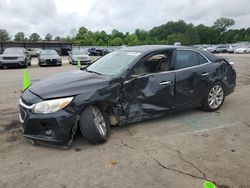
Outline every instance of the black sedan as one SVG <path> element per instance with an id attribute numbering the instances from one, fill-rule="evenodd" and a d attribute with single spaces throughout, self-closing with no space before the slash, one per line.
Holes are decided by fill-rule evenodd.
<path id="1" fill-rule="evenodd" d="M 24 136 L 34 141 L 47 142 L 62 145 L 70 145 L 73 140 L 75 132 L 79 128 L 84 137 L 92 144 L 102 143 L 108 140 L 110 133 L 110 125 L 122 125 L 158 117 L 173 111 L 201 106 L 206 111 L 214 111 L 219 109 L 223 103 L 226 96 L 233 92 L 236 84 L 236 73 L 231 64 L 227 60 L 204 51 L 188 47 L 174 46 L 160 46 L 142 46 L 125 48 L 112 52 L 101 58 L 91 65 L 84 69 L 60 74 L 45 79 L 35 83 L 21 95 L 20 102 L 20 118 L 22 131 Z"/>
<path id="2" fill-rule="evenodd" d="M 55 66 L 61 66 L 62 64 L 62 60 L 61 58 L 55 50 L 41 50 L 40 54 L 38 56 L 38 62 L 39 66 L 50 66 L 48 65 Z"/>

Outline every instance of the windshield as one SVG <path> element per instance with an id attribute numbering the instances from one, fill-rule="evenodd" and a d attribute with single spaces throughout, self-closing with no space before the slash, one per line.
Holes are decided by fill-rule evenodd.
<path id="1" fill-rule="evenodd" d="M 42 52 L 41 50 L 41 55 L 57 55 L 57 52 L 53 50 L 43 50 Z"/>
<path id="2" fill-rule="evenodd" d="M 86 55 L 86 52 L 83 50 L 72 50 L 72 54 L 77 55 Z"/>
<path id="3" fill-rule="evenodd" d="M 4 53 L 7 54 L 23 54 L 24 52 L 24 50 L 19 48 L 9 48 L 5 49 Z"/>
<path id="4" fill-rule="evenodd" d="M 99 59 L 94 63 L 91 65 L 85 70 L 90 71 L 91 71 L 106 75 L 115 76 L 119 75 L 120 74 L 126 69 L 127 69 L 130 63 L 142 53 L 136 52 L 120 51 L 116 51 L 111 53 L 110 53 Z"/>

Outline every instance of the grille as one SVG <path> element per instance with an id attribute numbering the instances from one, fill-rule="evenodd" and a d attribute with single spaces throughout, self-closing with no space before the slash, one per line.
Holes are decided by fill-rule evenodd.
<path id="1" fill-rule="evenodd" d="M 16 57 L 3 57 L 4 60 L 16 60 L 18 58 Z"/>
<path id="2" fill-rule="evenodd" d="M 51 64 L 56 64 L 57 63 L 57 59 L 48 59 L 47 58 L 46 63 Z"/>

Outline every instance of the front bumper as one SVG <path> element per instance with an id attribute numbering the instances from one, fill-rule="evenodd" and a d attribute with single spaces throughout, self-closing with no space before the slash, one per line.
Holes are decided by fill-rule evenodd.
<path id="1" fill-rule="evenodd" d="M 48 65 L 52 65 L 50 66 L 55 65 L 61 65 L 62 63 L 62 61 L 57 59 L 44 59 L 46 60 L 41 60 L 39 64 L 41 65 L 45 65 L 43 66 Z"/>
<path id="2" fill-rule="evenodd" d="M 0 66 L 3 67 L 17 67 L 24 66 L 25 65 L 25 61 L 11 60 L 1 60 L 0 62 Z"/>
<path id="3" fill-rule="evenodd" d="M 76 115 L 72 112 L 69 110 L 65 109 L 54 113 L 48 114 L 38 114 L 32 113 L 32 105 L 29 106 L 25 104 L 21 99 L 20 101 L 20 112 L 19 117 L 21 124 L 21 129 L 24 137 L 42 142 L 49 143 L 54 145 L 58 145 L 63 146 L 68 144 L 71 139 L 72 131 L 72 129 L 76 122 Z"/>
<path id="4" fill-rule="evenodd" d="M 80 60 L 81 65 L 87 65 L 91 64 L 91 60 Z M 76 61 L 72 60 L 72 64 L 75 65 L 79 64 L 78 63 L 78 60 Z"/>

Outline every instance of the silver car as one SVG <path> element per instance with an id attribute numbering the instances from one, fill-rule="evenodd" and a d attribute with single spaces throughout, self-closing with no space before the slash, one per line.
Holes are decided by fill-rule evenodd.
<path id="1" fill-rule="evenodd" d="M 39 48 L 29 48 L 28 50 L 27 48 L 28 54 L 29 52 L 30 57 L 37 57 L 38 55 L 41 51 L 41 49 Z"/>
<path id="2" fill-rule="evenodd" d="M 91 59 L 89 55 L 83 50 L 71 50 L 73 51 L 69 52 L 69 63 L 75 65 L 77 64 L 78 60 L 80 60 L 81 65 L 86 64 L 86 65 L 91 64 Z"/>
<path id="3" fill-rule="evenodd" d="M 31 64 L 31 60 L 29 55 L 27 51 L 23 48 L 6 48 L 3 53 L 3 54 L 0 55 L 0 68 L 11 67 L 21 67 L 25 68 Z"/>

